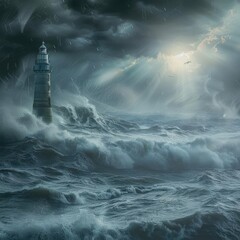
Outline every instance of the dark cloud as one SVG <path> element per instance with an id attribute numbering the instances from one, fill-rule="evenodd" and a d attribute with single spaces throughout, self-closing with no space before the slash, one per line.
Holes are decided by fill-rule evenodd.
<path id="1" fill-rule="evenodd" d="M 38 47 L 43 39 L 46 42 L 56 67 L 65 67 L 65 72 L 60 74 L 66 78 L 58 81 L 63 85 L 68 85 L 67 78 L 74 78 L 77 84 L 88 92 L 94 92 L 95 96 L 100 96 L 105 89 L 90 86 L 96 77 L 95 72 L 103 74 L 108 70 L 108 62 L 113 63 L 129 58 L 157 58 L 159 52 L 166 54 L 171 54 L 183 51 L 190 51 L 195 50 L 209 30 L 222 25 L 226 14 L 238 2 L 233 0 L 226 1 L 222 0 L 202 0 L 198 1 L 186 0 L 78 0 L 53 0 L 49 1 L 27 0 L 20 1 L 14 0 L 0 0 L 0 58 L 1 68 L 0 75 L 1 83 L 8 81 L 14 85 L 24 66 L 26 57 L 35 55 Z M 229 97 L 224 97 L 225 91 L 231 92 L 239 87 L 235 87 L 239 74 L 238 70 L 229 66 L 223 74 L 212 70 L 212 79 L 218 79 L 222 82 L 224 87 L 223 92 L 218 89 L 217 98 L 223 98 L 230 104 Z M 239 62 L 238 55 L 233 54 L 236 50 L 231 43 L 225 44 L 221 43 L 218 47 L 230 62 L 232 58 Z M 142 65 L 136 65 L 133 72 L 127 71 L 129 75 L 138 78 L 137 73 L 142 72 L 138 68 L 142 69 Z M 162 86 L 168 92 L 171 87 L 166 87 L 166 81 L 162 79 L 163 83 L 153 95 L 155 101 Z M 221 62 L 214 62 L 214 67 L 222 69 L 225 63 Z M 142 78 L 143 86 L 147 80 L 154 77 L 150 74 Z M 58 57 L 68 59 L 69 64 L 64 64 Z M 117 87 L 121 86 L 121 77 L 117 76 Z M 209 61 L 206 56 L 200 56 L 204 63 Z M 231 81 L 224 81 L 229 75 L 234 76 Z M 110 90 L 114 88 L 114 82 L 107 86 Z M 131 78 L 122 74 L 121 76 L 133 82 Z M 207 84 L 209 88 L 214 89 L 212 82 Z M 202 71 L 209 72 L 208 68 L 202 67 Z M 136 85 L 130 89 L 133 92 Z M 138 87 L 134 90 L 141 92 Z"/>
<path id="2" fill-rule="evenodd" d="M 86 38 L 86 42 L 91 42 L 94 48 L 98 42 L 98 44 L 108 45 L 115 52 L 119 51 L 119 54 L 125 54 L 129 51 L 133 54 L 135 50 L 138 52 L 140 48 L 144 48 L 147 44 L 151 45 L 155 43 L 157 39 L 172 38 L 171 34 L 168 28 L 173 27 L 172 35 L 189 35 L 190 32 L 188 20 L 194 21 L 189 18 L 194 14 L 201 14 L 214 15 L 214 8 L 211 1 L 197 1 L 184 0 L 160 1 L 154 0 L 148 1 L 120 0 L 113 1 L 107 0 L 85 0 L 49 1 L 42 1 L 41 5 L 38 1 L 25 0 L 20 3 L 17 1 L 1 0 L 1 32 L 2 40 L 4 45 L 18 44 L 24 47 L 26 54 L 31 50 L 33 51 L 39 41 L 44 38 L 49 44 L 54 45 L 62 50 L 66 49 L 70 50 L 68 39 L 72 39 L 75 43 L 77 38 Z M 197 26 L 192 26 L 193 31 Z M 222 15 L 218 11 L 218 16 Z M 121 38 L 117 39 L 118 35 Z"/>
<path id="3" fill-rule="evenodd" d="M 172 17 L 186 14 L 199 13 L 207 14 L 213 10 L 213 7 L 210 1 L 201 0 L 203 1 L 179 0 L 160 0 L 162 1 L 154 0 L 145 0 L 141 1 L 131 0 L 118 0 L 114 1 L 110 0 L 88 1 L 82 0 L 68 0 L 67 5 L 74 10 L 78 11 L 83 14 L 92 14 L 96 12 L 104 14 L 118 16 L 125 19 L 131 19 L 145 21 L 158 20 L 168 16 Z"/>

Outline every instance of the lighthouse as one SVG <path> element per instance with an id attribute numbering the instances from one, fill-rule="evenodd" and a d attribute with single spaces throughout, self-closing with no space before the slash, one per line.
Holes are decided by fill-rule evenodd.
<path id="1" fill-rule="evenodd" d="M 33 70 L 35 74 L 34 73 L 35 83 L 34 99 L 33 104 L 33 112 L 37 117 L 42 118 L 43 121 L 47 123 L 51 123 L 52 121 L 51 95 L 50 85 L 51 87 L 50 81 L 51 67 L 49 61 L 47 50 L 47 49 L 44 42 L 43 42 L 39 49 L 39 52 L 37 56 Z"/>

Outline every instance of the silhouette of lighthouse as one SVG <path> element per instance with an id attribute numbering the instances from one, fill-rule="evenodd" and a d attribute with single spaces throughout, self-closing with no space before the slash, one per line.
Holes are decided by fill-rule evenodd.
<path id="1" fill-rule="evenodd" d="M 47 123 L 51 123 L 52 121 L 51 95 L 50 86 L 50 78 L 51 68 L 48 57 L 47 49 L 44 42 L 42 42 L 42 44 L 39 49 L 39 52 L 37 56 L 33 70 L 35 73 L 35 87 L 34 96 L 33 109 L 33 113 L 38 117 L 42 118 L 43 121 Z"/>

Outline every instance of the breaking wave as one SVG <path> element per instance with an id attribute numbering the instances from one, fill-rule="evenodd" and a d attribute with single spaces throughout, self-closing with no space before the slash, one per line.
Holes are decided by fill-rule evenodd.
<path id="1" fill-rule="evenodd" d="M 25 223 L 17 224 L 14 229 L 8 230 L 0 233 L 1 239 L 17 239 L 21 240 L 30 239 L 82 239 L 136 239 L 141 240 L 150 239 L 165 239 L 210 239 L 214 240 L 221 239 L 238 239 L 238 235 L 240 231 L 239 227 L 234 222 L 234 220 L 239 221 L 239 212 L 233 212 L 231 218 L 227 215 L 216 213 L 208 213 L 202 214 L 198 213 L 182 218 L 170 221 L 166 221 L 161 223 L 145 222 L 132 222 L 126 227 L 119 228 L 99 217 L 86 211 L 80 211 L 80 212 L 77 218 L 73 217 L 71 219 L 67 216 L 58 219 L 58 220 L 50 218 L 44 220 L 40 219 L 29 226 Z"/>
<path id="2" fill-rule="evenodd" d="M 173 171 L 219 169 L 239 169 L 240 165 L 240 161 L 239 139 L 232 139 L 227 142 L 222 142 L 214 139 L 204 138 L 198 138 L 190 142 L 184 143 L 170 143 L 147 140 L 142 138 L 138 138 L 133 140 L 114 139 L 110 137 L 107 139 L 87 139 L 83 137 L 78 137 L 61 139 L 57 134 L 57 138 L 48 142 L 34 138 L 27 138 L 20 142 L 12 143 L 11 147 L 15 149 L 14 154 L 9 147 L 4 148 L 5 156 L 6 161 L 2 162 L 7 166 L 21 165 L 34 165 L 38 166 L 42 165 L 67 165 L 72 164 L 82 169 L 102 169 L 106 168 L 123 169 L 141 169 L 156 170 L 164 172 Z M 20 158 L 16 157 L 21 153 L 23 149 L 25 149 Z M 44 132 L 38 134 L 46 135 Z"/>
<path id="3" fill-rule="evenodd" d="M 240 163 L 240 159 L 239 140 L 238 136 L 220 135 L 215 133 L 211 134 L 211 129 L 207 131 L 212 125 L 204 126 L 197 124 L 189 124 L 187 129 L 185 124 L 181 124 L 177 127 L 173 121 L 170 125 L 151 122 L 145 126 L 139 121 L 135 122 L 127 120 L 122 120 L 116 115 L 115 117 L 99 114 L 96 110 L 94 106 L 89 104 L 77 107 L 69 106 L 54 107 L 55 119 L 54 124 L 46 125 L 38 119 L 27 110 L 22 110 L 22 116 L 16 118 L 14 109 L 11 113 L 7 111 L 1 121 L 1 144 L 8 146 L 2 149 L 5 151 L 3 164 L 11 166 L 16 164 L 41 165 L 41 163 L 49 165 L 54 164 L 62 165 L 73 164 L 84 169 L 102 169 L 106 168 L 125 169 L 140 169 L 157 170 L 162 172 L 220 168 L 221 169 L 239 169 Z M 24 148 L 25 150 L 20 159 L 17 156 Z M 13 153 L 11 147 L 15 149 Z"/>
<path id="4" fill-rule="evenodd" d="M 237 207 L 239 202 L 237 188 L 239 180 L 240 156 L 239 120 L 211 119 L 178 119 L 156 115 L 151 116 L 129 115 L 117 113 L 98 112 L 94 106 L 84 99 L 75 99 L 73 104 L 64 102 L 59 106 L 54 106 L 54 123 L 47 125 L 37 118 L 26 107 L 1 107 L 2 114 L 0 120 L 0 179 L 2 183 L 0 194 L 0 203 L 3 207 L 0 216 L 0 239 L 50 239 L 128 239 L 132 240 L 151 239 L 232 239 L 238 239 L 240 232 L 240 214 Z"/>

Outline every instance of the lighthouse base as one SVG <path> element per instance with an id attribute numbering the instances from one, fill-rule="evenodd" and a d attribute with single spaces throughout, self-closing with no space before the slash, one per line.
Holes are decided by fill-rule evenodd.
<path id="1" fill-rule="evenodd" d="M 42 119 L 45 123 L 50 124 L 52 121 L 52 108 L 50 107 L 34 107 L 33 105 L 33 113 L 38 117 Z"/>

